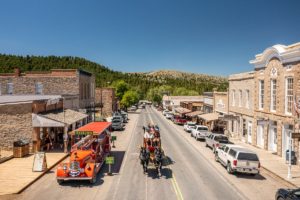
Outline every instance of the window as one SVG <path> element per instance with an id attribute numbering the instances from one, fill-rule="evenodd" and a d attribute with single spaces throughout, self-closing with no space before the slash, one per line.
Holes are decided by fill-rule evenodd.
<path id="1" fill-rule="evenodd" d="M 13 83 L 7 83 L 7 94 L 12 95 L 13 93 Z"/>
<path id="2" fill-rule="evenodd" d="M 242 105 L 242 90 L 239 90 L 239 107 L 243 106 Z"/>
<path id="3" fill-rule="evenodd" d="M 275 110 L 276 112 L 276 90 L 277 82 L 274 78 L 272 81 L 271 79 L 271 97 L 270 110 L 274 112 Z"/>
<path id="4" fill-rule="evenodd" d="M 247 90 L 245 91 L 246 95 L 246 103 L 245 107 L 247 108 L 251 107 L 249 106 L 250 102 L 249 104 L 250 97 L 249 90 Z"/>
<path id="5" fill-rule="evenodd" d="M 290 114 L 292 113 L 293 99 L 293 79 L 292 77 L 288 77 L 287 79 L 286 77 L 286 82 L 285 99 L 285 110 L 286 114 Z"/>
<path id="6" fill-rule="evenodd" d="M 35 93 L 38 94 L 43 94 L 43 87 L 42 83 L 39 82 L 35 84 Z"/>
<path id="7" fill-rule="evenodd" d="M 238 158 L 236 159 L 241 160 L 255 161 L 259 161 L 259 160 L 256 154 L 249 153 L 245 153 L 241 152 L 238 154 Z"/>
<path id="8" fill-rule="evenodd" d="M 0 85 L 0 96 L 1 94 L 1 90 L 2 92 L 1 87 L 1 82 Z"/>
<path id="9" fill-rule="evenodd" d="M 230 155 L 235 158 L 237 152 L 235 150 L 231 149 L 229 151 L 229 155 Z"/>
<path id="10" fill-rule="evenodd" d="M 260 80 L 259 83 L 259 109 L 263 109 L 264 107 L 264 80 Z"/>
<path id="11" fill-rule="evenodd" d="M 235 90 L 232 90 L 232 106 L 235 106 Z"/>

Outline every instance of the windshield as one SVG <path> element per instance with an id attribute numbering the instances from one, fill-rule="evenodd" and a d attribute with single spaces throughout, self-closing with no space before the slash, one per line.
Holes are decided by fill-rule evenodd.
<path id="1" fill-rule="evenodd" d="M 228 143 L 228 138 L 225 136 L 215 136 L 214 140 L 220 142 L 224 143 Z"/>
<path id="2" fill-rule="evenodd" d="M 256 154 L 250 153 L 241 153 L 243 152 L 239 153 L 238 158 L 238 160 L 244 160 L 255 161 L 259 161 L 259 160 Z"/>
<path id="3" fill-rule="evenodd" d="M 208 131 L 208 128 L 206 127 L 198 127 L 197 130 L 199 131 L 203 130 L 204 131 Z"/>

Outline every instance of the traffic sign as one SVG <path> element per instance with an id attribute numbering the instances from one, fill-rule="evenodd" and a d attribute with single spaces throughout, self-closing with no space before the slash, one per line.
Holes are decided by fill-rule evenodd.
<path id="1" fill-rule="evenodd" d="M 111 157 L 106 157 L 106 161 L 105 159 L 106 163 L 107 164 L 114 164 L 114 157 L 110 156 Z"/>
<path id="2" fill-rule="evenodd" d="M 117 136 L 111 136 L 111 140 L 114 141 L 116 141 L 117 140 Z"/>

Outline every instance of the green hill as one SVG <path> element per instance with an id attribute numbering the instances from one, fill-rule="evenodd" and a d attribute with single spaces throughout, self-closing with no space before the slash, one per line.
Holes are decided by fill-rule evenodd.
<path id="1" fill-rule="evenodd" d="M 28 71 L 46 71 L 52 69 L 65 69 L 76 68 L 85 70 L 94 73 L 96 77 L 96 83 L 97 87 L 108 86 L 119 80 L 123 80 L 129 84 L 134 89 L 139 90 L 142 94 L 146 94 L 149 89 L 161 86 L 162 85 L 167 85 L 176 88 L 185 88 L 189 90 L 195 91 L 201 95 L 204 91 L 210 91 L 214 88 L 220 91 L 226 90 L 228 86 L 228 82 L 226 78 L 214 76 L 174 71 L 161 71 L 146 73 L 125 73 L 112 70 L 100 64 L 87 60 L 83 58 L 67 56 L 60 57 L 58 56 L 21 56 L 0 54 L 0 73 L 14 72 L 13 71 L 15 67 L 19 67 L 23 72 Z"/>

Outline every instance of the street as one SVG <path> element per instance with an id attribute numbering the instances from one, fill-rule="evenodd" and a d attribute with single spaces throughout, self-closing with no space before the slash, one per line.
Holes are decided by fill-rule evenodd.
<path id="1" fill-rule="evenodd" d="M 118 137 L 113 154 L 117 162 L 113 167 L 113 176 L 107 176 L 108 166 L 103 167 L 98 175 L 96 185 L 91 185 L 87 182 L 79 182 L 73 181 L 58 185 L 55 178 L 55 168 L 31 186 L 21 194 L 13 196 L 17 199 L 45 199 L 49 200 L 68 199 L 111 199 L 115 200 L 124 199 L 145 199 L 149 200 L 160 199 L 262 199 L 274 199 L 274 195 L 277 188 L 286 186 L 262 170 L 261 175 L 255 177 L 251 177 L 246 175 L 229 175 L 224 168 L 220 164 L 215 162 L 211 150 L 205 147 L 204 142 L 197 141 L 190 137 L 190 134 L 184 132 L 182 127 L 173 124 L 172 122 L 165 119 L 162 114 L 150 107 L 147 107 L 138 113 L 129 114 L 130 121 L 127 126 L 125 131 L 112 133 Z M 142 143 L 143 137 L 143 131 L 142 127 L 147 125 L 149 122 L 158 125 L 161 131 L 162 146 L 165 152 L 167 161 L 162 171 L 162 176 L 158 177 L 154 169 L 149 169 L 148 174 L 144 174 L 139 159 L 139 147 Z"/>

